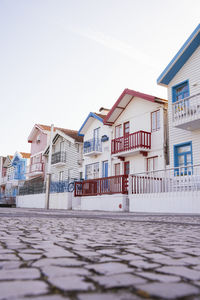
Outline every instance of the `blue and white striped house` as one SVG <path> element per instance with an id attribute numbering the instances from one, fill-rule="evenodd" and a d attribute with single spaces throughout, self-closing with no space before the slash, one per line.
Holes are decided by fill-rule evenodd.
<path id="1" fill-rule="evenodd" d="M 6 197 L 14 197 L 17 195 L 18 189 L 19 186 L 22 185 L 27 178 L 27 169 L 29 165 L 30 157 L 30 153 L 19 152 L 15 152 L 15 153 L 13 157 L 9 156 L 5 159 L 4 166 L 6 169 L 6 177 L 4 181 L 5 187 L 5 192 L 4 192 Z"/>
<path id="2" fill-rule="evenodd" d="M 192 166 L 200 164 L 200 24 L 199 24 L 180 49 L 159 77 L 157 81 L 158 84 L 167 87 L 168 91 L 168 109 L 169 131 L 169 141 L 170 163 L 170 167 L 181 167 L 188 170 L 188 166 L 192 165 Z"/>

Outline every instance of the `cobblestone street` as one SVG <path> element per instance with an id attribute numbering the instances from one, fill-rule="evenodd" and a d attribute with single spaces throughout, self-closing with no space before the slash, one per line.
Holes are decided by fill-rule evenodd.
<path id="1" fill-rule="evenodd" d="M 196 300 L 200 299 L 200 216 L 176 215 L 155 215 L 122 213 L 54 211 L 0 208 L 0 299 L 35 299 L 59 300 L 63 299 L 82 300 L 117 300 L 162 299 L 179 299 Z"/>

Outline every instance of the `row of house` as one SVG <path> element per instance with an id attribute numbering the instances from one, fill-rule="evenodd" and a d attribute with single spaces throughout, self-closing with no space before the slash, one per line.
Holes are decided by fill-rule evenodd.
<path id="1" fill-rule="evenodd" d="M 75 185 L 75 197 L 88 196 L 101 194 L 128 193 L 128 185 L 131 186 L 132 192 L 137 194 L 150 193 L 156 189 L 160 192 L 173 191 L 178 185 L 188 189 L 192 189 L 191 180 L 189 186 L 179 179 L 189 175 L 196 175 L 195 180 L 198 179 L 200 144 L 200 23 L 159 77 L 156 83 L 168 88 L 168 100 L 129 89 L 125 89 L 115 102 L 111 109 L 101 107 L 99 112 L 90 112 L 78 131 L 54 127 L 51 163 L 51 181 L 59 182 L 76 180 L 80 182 Z M 16 152 L 13 157 L 1 158 L 0 172 L 1 193 L 9 187 L 10 173 L 20 165 L 17 161 L 26 160 L 24 168 L 19 168 L 25 177 L 19 179 L 26 185 L 39 181 L 45 181 L 46 168 L 49 157 L 50 126 L 35 124 L 28 138 L 28 142 L 31 143 L 31 155 Z M 195 182 L 196 186 L 198 189 L 198 182 Z"/>

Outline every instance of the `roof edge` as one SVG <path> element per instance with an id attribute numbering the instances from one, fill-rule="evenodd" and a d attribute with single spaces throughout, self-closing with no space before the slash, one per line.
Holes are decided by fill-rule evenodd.
<path id="1" fill-rule="evenodd" d="M 198 25 L 186 41 L 180 49 L 172 59 L 164 70 L 160 75 L 157 80 L 157 84 L 164 86 L 165 86 L 169 85 L 163 82 L 164 78 L 166 75 L 172 68 L 184 52 L 190 45 L 193 40 L 198 34 L 200 31 L 200 24 L 198 24 Z M 170 82 L 172 80 L 171 78 Z"/>

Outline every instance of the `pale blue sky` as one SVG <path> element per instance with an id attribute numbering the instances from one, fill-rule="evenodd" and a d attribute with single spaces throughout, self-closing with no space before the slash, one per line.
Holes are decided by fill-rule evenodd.
<path id="1" fill-rule="evenodd" d="M 54 123 L 56 126 L 78 130 L 90 111 L 97 111 L 102 106 L 110 108 L 121 94 L 125 87 L 165 98 L 167 93 L 165 88 L 157 86 L 156 82 L 157 78 L 191 33 L 200 22 L 200 0 L 76 0 L 0 0 L 0 138 L 0 155 L 14 154 L 15 151 L 30 152 L 30 146 L 27 142 L 27 138 L 32 128 L 35 123 L 48 124 Z"/>

